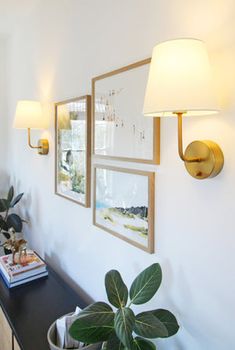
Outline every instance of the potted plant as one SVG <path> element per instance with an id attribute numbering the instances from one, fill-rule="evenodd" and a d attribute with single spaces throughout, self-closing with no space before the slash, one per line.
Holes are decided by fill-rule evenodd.
<path id="1" fill-rule="evenodd" d="M 91 344 L 103 342 L 103 349 L 110 350 L 153 350 L 157 347 L 148 339 L 161 338 L 167 338 L 177 333 L 179 326 L 175 317 L 170 311 L 163 309 L 156 309 L 135 314 L 131 308 L 131 305 L 139 305 L 148 302 L 155 294 L 160 286 L 162 279 L 162 272 L 159 263 L 154 263 L 143 271 L 136 277 L 131 286 L 129 292 L 120 274 L 117 270 L 112 270 L 107 273 L 105 277 L 105 286 L 108 299 L 112 306 L 104 302 L 96 302 L 83 309 L 79 314 L 77 319 L 70 328 L 69 332 L 72 337 L 87 344 Z M 112 308 L 115 307 L 115 312 Z"/>
<path id="2" fill-rule="evenodd" d="M 17 232 L 21 232 L 22 230 L 24 220 L 20 218 L 20 216 L 14 213 L 10 213 L 11 209 L 15 207 L 15 206 L 21 199 L 23 195 L 23 193 L 21 193 L 14 197 L 14 188 L 15 187 L 11 186 L 8 192 L 7 198 L 4 198 L 0 199 L 0 232 L 6 239 L 10 239 L 9 229 L 12 228 Z M 5 252 L 8 253 L 7 249 Z"/>

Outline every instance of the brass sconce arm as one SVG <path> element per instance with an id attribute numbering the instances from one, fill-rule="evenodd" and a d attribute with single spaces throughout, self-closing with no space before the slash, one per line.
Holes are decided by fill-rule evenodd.
<path id="1" fill-rule="evenodd" d="M 35 149 L 39 149 L 43 147 L 41 146 L 33 146 L 31 143 L 31 131 L 30 133 L 31 129 L 29 128 L 27 129 L 28 133 L 28 144 L 30 148 Z"/>
<path id="2" fill-rule="evenodd" d="M 30 134 L 31 129 L 29 128 L 27 129 L 28 133 L 28 144 L 30 148 L 34 149 L 38 149 L 38 153 L 42 155 L 44 155 L 48 154 L 49 150 L 49 144 L 47 139 L 39 139 L 38 144 L 38 146 L 33 146 L 31 142 L 31 132 Z"/>
<path id="3" fill-rule="evenodd" d="M 181 159 L 183 161 L 188 163 L 199 162 L 203 161 L 203 159 L 198 157 L 191 158 L 187 158 L 184 154 L 183 149 L 183 145 L 182 128 L 182 117 L 185 112 L 174 112 L 176 113 L 173 113 L 177 115 L 178 123 L 178 152 Z"/>
<path id="4" fill-rule="evenodd" d="M 186 112 L 180 111 L 182 112 L 174 112 L 178 119 L 178 152 L 180 157 L 183 161 L 187 170 L 192 177 L 199 179 L 203 179 L 216 176 L 222 170 L 224 162 L 223 154 L 220 148 L 217 144 L 212 141 L 207 140 L 201 141 L 195 141 L 189 144 L 184 153 L 183 148 L 182 125 L 182 117 Z"/>

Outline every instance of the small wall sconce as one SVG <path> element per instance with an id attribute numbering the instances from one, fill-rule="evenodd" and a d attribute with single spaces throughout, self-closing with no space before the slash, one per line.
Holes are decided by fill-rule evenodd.
<path id="1" fill-rule="evenodd" d="M 31 144 L 31 135 L 30 133 L 31 129 L 42 129 L 46 128 L 46 122 L 42 112 L 42 107 L 39 101 L 19 101 L 16 108 L 15 117 L 13 127 L 20 129 L 28 129 L 28 146 L 34 149 L 38 149 L 38 153 L 42 155 L 48 154 L 49 150 L 49 143 L 47 139 L 39 139 L 37 147 Z"/>
<path id="2" fill-rule="evenodd" d="M 213 87 L 211 69 L 205 45 L 202 41 L 195 39 L 188 39 L 186 38 L 167 41 L 159 44 L 154 48 L 150 68 L 144 104 L 144 115 L 155 117 L 177 116 L 178 120 L 178 150 L 180 158 L 184 161 L 185 166 L 190 175 L 197 179 L 203 179 L 216 176 L 223 168 L 224 159 L 222 151 L 218 145 L 211 141 L 195 141 L 189 144 L 184 153 L 183 151 L 182 132 L 182 116 L 197 116 L 218 113 L 217 103 L 213 91 Z"/>

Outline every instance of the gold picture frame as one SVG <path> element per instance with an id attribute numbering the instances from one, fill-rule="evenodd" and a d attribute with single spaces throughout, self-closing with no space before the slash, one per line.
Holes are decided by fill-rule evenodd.
<path id="1" fill-rule="evenodd" d="M 90 207 L 90 191 L 91 169 L 91 96 L 88 95 L 83 96 L 59 102 L 55 104 L 55 194 L 68 199 L 85 207 Z"/>
<path id="2" fill-rule="evenodd" d="M 93 224 L 99 228 L 147 252 L 154 253 L 154 216 L 155 184 L 155 173 L 146 171 L 136 170 L 95 164 L 93 174 L 94 174 L 93 209 Z"/>
<path id="3" fill-rule="evenodd" d="M 122 161 L 139 162 L 153 164 L 160 164 L 160 118 L 144 117 L 142 110 L 149 69 L 151 58 L 146 59 L 113 71 L 103 74 L 92 79 L 92 127 L 93 131 L 92 146 L 92 152 L 95 159 L 114 159 Z"/>

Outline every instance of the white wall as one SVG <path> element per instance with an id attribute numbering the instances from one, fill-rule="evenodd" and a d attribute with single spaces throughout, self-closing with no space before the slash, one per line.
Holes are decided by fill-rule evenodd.
<path id="1" fill-rule="evenodd" d="M 6 35 L 0 35 L 0 92 L 1 90 L 0 97 L 0 153 L 0 171 L 1 177 L 0 190 L 4 189 L 8 181 L 8 177 L 6 171 L 6 162 L 8 151 L 8 147 L 7 140 L 5 136 L 7 124 L 7 89 L 6 64 L 7 56 L 8 40 Z"/>
<path id="2" fill-rule="evenodd" d="M 233 269 L 234 264 L 235 170 L 234 152 L 235 108 L 235 38 L 234 17 L 235 3 L 231 0 L 199 0 L 195 1 L 181 0 L 49 0 L 36 2 L 27 17 L 18 18 L 17 27 L 11 39 L 8 54 L 8 82 L 9 124 L 4 138 L 0 142 L 8 145 L 7 169 L 14 184 L 25 193 L 25 215 L 30 218 L 30 226 L 25 229 L 28 239 L 33 247 L 47 258 L 56 269 L 70 282 L 81 287 L 96 301 L 105 298 L 103 275 L 112 267 L 120 270 L 127 284 L 144 268 L 156 261 L 161 263 L 164 275 L 163 283 L 158 295 L 148 304 L 148 308 L 165 307 L 173 311 L 180 321 L 181 329 L 176 337 L 158 341 L 159 349 L 224 350 L 234 348 L 233 332 L 235 281 Z M 26 146 L 26 132 L 11 129 L 16 101 L 23 98 L 56 101 L 91 93 L 91 78 L 103 73 L 150 56 L 153 46 L 159 42 L 173 37 L 198 37 L 206 42 L 212 59 L 222 111 L 218 116 L 186 119 L 184 126 L 185 144 L 195 139 L 212 139 L 222 146 L 225 156 L 224 171 L 216 178 L 205 181 L 197 181 L 188 175 L 177 155 L 176 121 L 169 119 L 162 120 L 161 137 L 161 166 L 142 166 L 146 169 L 156 171 L 156 223 L 155 228 L 156 254 L 150 255 L 92 226 L 92 210 L 83 208 L 54 194 L 54 117 L 51 113 L 49 135 L 51 151 L 47 157 L 39 156 Z M 118 165 L 135 168 L 142 167 L 135 164 L 118 162 Z M 36 132 L 32 135 L 36 140 L 40 133 Z"/>

